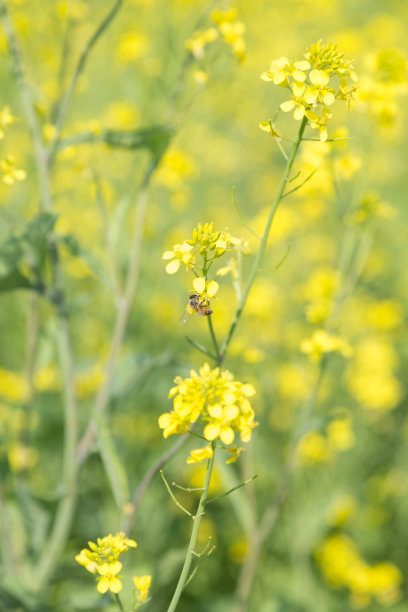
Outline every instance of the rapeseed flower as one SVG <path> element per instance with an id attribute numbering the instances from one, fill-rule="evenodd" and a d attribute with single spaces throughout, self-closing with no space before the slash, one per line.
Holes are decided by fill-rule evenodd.
<path id="1" fill-rule="evenodd" d="M 320 142 L 325 142 L 328 137 L 326 126 L 333 114 L 328 108 L 337 100 L 342 100 L 348 103 L 354 98 L 356 88 L 353 84 L 357 79 L 352 60 L 345 60 L 343 54 L 338 52 L 336 45 L 325 44 L 319 41 L 309 48 L 304 55 L 304 59 L 293 61 L 285 57 L 272 61 L 269 70 L 261 74 L 261 78 L 266 81 L 271 81 L 276 85 L 289 89 L 291 94 L 290 99 L 282 103 L 280 107 L 285 113 L 294 110 L 294 118 L 299 121 L 306 116 L 312 128 L 318 130 Z M 261 122 L 261 129 L 269 131 L 266 126 L 268 122 Z"/>
<path id="2" fill-rule="evenodd" d="M 310 338 L 305 339 L 301 342 L 300 349 L 302 352 L 309 355 L 312 361 L 319 361 L 322 357 L 325 354 L 333 352 L 339 352 L 342 356 L 347 358 L 352 356 L 353 351 L 348 342 L 339 336 L 330 333 L 324 330 L 316 330 Z"/>
<path id="3" fill-rule="evenodd" d="M 114 593 L 118 593 L 121 589 L 122 585 L 119 574 L 123 564 L 119 560 L 120 555 L 132 548 L 137 548 L 137 543 L 133 540 L 127 537 L 122 531 L 113 536 L 110 534 L 102 538 L 98 538 L 96 543 L 91 541 L 88 544 L 90 549 L 82 549 L 80 553 L 74 559 L 89 572 L 97 575 L 97 590 L 101 593 L 105 593 L 109 590 Z"/>
<path id="4" fill-rule="evenodd" d="M 166 273 L 173 274 L 177 272 L 181 265 L 184 265 L 187 270 L 197 267 L 201 267 L 203 277 L 206 277 L 208 270 L 214 260 L 222 256 L 225 252 L 229 252 L 234 247 L 245 246 L 241 240 L 232 236 L 227 229 L 223 231 L 214 231 L 214 223 L 207 223 L 203 225 L 199 224 L 193 231 L 192 238 L 187 240 L 182 243 L 174 245 L 172 249 L 164 252 L 162 256 L 163 260 L 171 260 L 166 266 Z M 197 266 L 197 256 L 203 259 L 201 266 Z"/>
<path id="5" fill-rule="evenodd" d="M 140 577 L 133 577 L 133 582 L 135 586 L 138 591 L 137 599 L 139 603 L 146 601 L 149 591 L 151 584 L 151 579 L 152 579 L 151 575 L 145 575 Z"/>
<path id="6" fill-rule="evenodd" d="M 255 394 L 255 388 L 250 384 L 245 384 L 235 380 L 232 374 L 217 367 L 211 370 L 209 365 L 205 364 L 198 372 L 191 370 L 189 378 L 175 377 L 176 386 L 169 391 L 169 397 L 173 399 L 173 412 L 162 414 L 159 419 L 159 424 L 165 438 L 174 434 L 184 434 L 188 432 L 192 424 L 198 421 L 204 425 L 204 438 L 210 442 L 218 440 L 228 446 L 234 442 L 235 434 L 239 434 L 242 441 L 248 442 L 251 437 L 252 430 L 257 424 L 254 420 L 254 412 L 248 398 Z M 194 450 L 189 462 L 195 462 L 209 452 L 204 449 Z"/>

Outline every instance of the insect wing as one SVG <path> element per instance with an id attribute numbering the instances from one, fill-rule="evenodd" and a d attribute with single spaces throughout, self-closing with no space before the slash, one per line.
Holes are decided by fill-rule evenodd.
<path id="1" fill-rule="evenodd" d="M 179 323 L 181 325 L 185 324 L 187 322 L 189 315 L 188 311 L 186 310 L 180 320 Z"/>

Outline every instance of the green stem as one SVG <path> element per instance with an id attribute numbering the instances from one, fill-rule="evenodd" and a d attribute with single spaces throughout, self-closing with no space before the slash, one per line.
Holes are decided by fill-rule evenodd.
<path id="1" fill-rule="evenodd" d="M 210 481 L 214 462 L 215 450 L 215 445 L 212 441 L 212 447 L 214 452 L 212 457 L 208 460 L 203 489 L 195 517 L 193 517 L 194 523 L 184 563 L 176 589 L 167 612 L 174 612 L 176 609 L 186 583 L 188 580 L 188 576 L 197 544 L 198 536 L 203 515 L 207 500 Z"/>
<path id="2" fill-rule="evenodd" d="M 219 348 L 218 342 L 216 338 L 212 322 L 212 317 L 210 314 L 207 318 L 209 330 L 211 336 L 215 351 L 215 355 L 216 355 L 215 360 L 219 366 L 220 364 L 221 366 L 221 361 L 222 361 Z"/>
<path id="3" fill-rule="evenodd" d="M 118 594 L 116 593 L 114 593 L 114 598 L 118 606 L 118 608 L 120 612 L 124 612 L 123 604 L 122 603 Z"/>
<path id="4" fill-rule="evenodd" d="M 229 330 L 221 349 L 220 358 L 220 364 L 222 363 L 231 340 L 244 308 L 252 286 L 260 267 L 261 262 L 265 252 L 271 227 L 275 214 L 283 195 L 286 186 L 289 180 L 291 170 L 303 136 L 304 131 L 307 124 L 307 118 L 303 117 L 299 130 L 298 135 L 288 159 L 279 185 L 270 209 L 265 227 L 258 250 L 249 275 L 248 281 L 239 303 Z"/>
<path id="5" fill-rule="evenodd" d="M 98 40 L 111 23 L 123 4 L 123 0 L 116 0 L 110 11 L 98 26 L 86 44 L 79 58 L 77 65 L 67 89 L 65 95 L 62 100 L 55 123 L 56 133 L 49 152 L 48 164 L 51 165 L 54 156 L 57 150 L 61 134 L 75 91 L 78 80 L 85 68 L 90 52 Z"/>
<path id="6" fill-rule="evenodd" d="M 75 453 L 78 427 L 77 422 L 77 404 L 74 392 L 73 377 L 73 361 L 69 329 L 64 305 L 62 273 L 56 244 L 50 244 L 50 251 L 53 267 L 55 293 L 59 296 L 57 312 L 58 324 L 57 339 L 58 351 L 64 390 L 64 438 L 62 474 L 65 495 L 58 506 L 51 533 L 39 559 L 31 585 L 37 592 L 43 590 L 46 583 L 55 567 L 56 561 L 64 545 L 71 526 L 77 495 Z M 30 90 L 25 77 L 17 38 L 10 21 L 5 0 L 0 0 L 1 15 L 8 42 L 13 63 L 13 68 L 20 91 L 23 108 L 32 137 L 40 189 L 42 210 L 48 211 L 52 210 L 52 198 L 47 165 L 45 149 Z"/>

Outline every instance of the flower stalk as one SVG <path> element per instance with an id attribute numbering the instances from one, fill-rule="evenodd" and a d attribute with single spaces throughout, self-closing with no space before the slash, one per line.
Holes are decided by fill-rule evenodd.
<path id="1" fill-rule="evenodd" d="M 284 190 L 289 180 L 292 167 L 301 143 L 308 120 L 304 115 L 299 128 L 298 134 L 284 169 L 283 174 L 269 212 L 264 231 L 261 238 L 260 244 L 253 263 L 246 286 L 244 290 L 227 335 L 223 343 L 220 354 L 220 364 L 224 361 L 230 342 L 240 319 L 253 284 L 260 268 L 261 263 L 265 253 L 272 223 L 276 212 L 280 202 L 284 196 Z"/>
<path id="2" fill-rule="evenodd" d="M 212 442 L 213 455 L 208 459 L 202 494 L 198 506 L 197 511 L 193 518 L 194 523 L 184 563 L 175 592 L 167 612 L 174 612 L 176 609 L 181 596 L 189 577 L 189 573 L 193 558 L 197 554 L 196 549 L 201 522 L 204 515 L 207 501 L 210 482 L 213 468 L 215 452 L 215 442 Z"/>

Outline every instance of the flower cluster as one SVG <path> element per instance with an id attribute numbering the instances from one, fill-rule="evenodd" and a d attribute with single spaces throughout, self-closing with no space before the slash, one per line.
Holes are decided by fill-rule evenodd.
<path id="1" fill-rule="evenodd" d="M 387 49 L 380 51 L 376 56 L 368 55 L 367 60 L 369 71 L 362 77 L 357 94 L 358 107 L 365 113 L 369 112 L 378 122 L 381 128 L 388 129 L 394 126 L 400 107 L 400 99 L 407 94 L 408 89 L 407 68 L 407 59 L 401 52 L 395 49 Z"/>
<path id="2" fill-rule="evenodd" d="M 348 342 L 339 336 L 330 333 L 324 330 L 316 330 L 311 337 L 303 340 L 300 347 L 301 351 L 309 356 L 312 361 L 317 361 L 321 360 L 324 354 L 335 352 L 339 352 L 343 357 L 350 358 L 354 352 Z"/>
<path id="3" fill-rule="evenodd" d="M 26 172 L 23 170 L 16 167 L 16 162 L 13 156 L 7 155 L 4 159 L 0 159 L 0 169 L 2 177 L 2 181 L 7 185 L 11 185 L 18 181 L 23 181 L 26 177 Z M 16 118 L 12 114 L 9 107 L 7 106 L 0 111 L 0 141 L 5 137 L 4 129 L 15 122 Z"/>
<path id="4" fill-rule="evenodd" d="M 354 608 L 363 608 L 370 604 L 373 599 L 384 605 L 391 605 L 401 598 L 401 589 L 402 575 L 399 569 L 393 564 L 389 562 L 381 562 L 371 566 L 362 558 L 353 541 L 344 534 L 336 534 L 329 537 L 324 541 L 316 552 L 316 559 L 327 580 L 335 587 L 347 586 L 351 593 L 351 602 Z"/>
<path id="5" fill-rule="evenodd" d="M 354 71 L 353 60 L 345 60 L 343 54 L 339 53 L 336 45 L 326 44 L 319 40 L 311 46 L 304 55 L 304 59 L 297 61 L 291 61 L 285 56 L 271 62 L 270 69 L 261 75 L 262 79 L 289 89 L 291 93 L 290 100 L 283 102 L 280 106 L 285 113 L 294 110 L 294 118 L 299 120 L 306 116 L 312 128 L 318 131 L 320 140 L 324 143 L 328 137 L 326 125 L 333 115 L 329 107 L 337 100 L 342 100 L 349 103 L 354 97 L 356 88 L 354 84 L 357 80 L 357 76 Z M 267 131 L 267 122 L 262 122 L 261 128 Z"/>
<path id="6" fill-rule="evenodd" d="M 217 440 L 228 446 L 234 442 L 235 433 L 239 433 L 242 442 L 248 442 L 251 437 L 252 430 L 257 424 L 254 420 L 254 412 L 248 398 L 255 394 L 255 388 L 250 384 L 244 384 L 235 380 L 232 374 L 219 368 L 210 369 L 210 365 L 206 364 L 197 372 L 192 370 L 189 378 L 175 377 L 176 386 L 169 391 L 169 397 L 173 398 L 173 412 L 162 414 L 159 419 L 159 425 L 165 438 L 173 434 L 184 434 L 188 432 L 192 424 L 200 420 L 204 425 L 203 437 L 210 442 Z M 202 460 L 212 454 L 212 448 L 195 450 L 192 454 L 192 461 Z"/>
<path id="7" fill-rule="evenodd" d="M 207 223 L 203 225 L 199 224 L 193 231 L 192 238 L 181 243 L 174 245 L 172 249 L 164 252 L 161 259 L 170 260 L 166 267 L 167 274 L 175 274 L 182 264 L 187 269 L 194 269 L 196 265 L 196 258 L 199 254 L 203 258 L 202 267 L 202 274 L 205 276 L 212 262 L 234 247 L 241 245 L 241 240 L 232 236 L 227 229 L 223 231 L 214 231 L 214 223 Z"/>
<path id="8" fill-rule="evenodd" d="M 109 590 L 113 593 L 119 593 L 122 588 L 121 576 L 119 574 L 122 568 L 122 564 L 119 560 L 119 556 L 131 548 L 136 548 L 137 544 L 134 540 L 127 538 L 122 531 L 114 536 L 110 534 L 102 538 L 98 538 L 96 543 L 89 542 L 89 549 L 83 549 L 75 558 L 77 562 L 90 572 L 97 575 L 97 590 L 101 593 L 105 593 Z"/>
<path id="9" fill-rule="evenodd" d="M 204 56 L 206 47 L 216 40 L 221 36 L 222 40 L 231 47 L 238 59 L 243 59 L 245 55 L 246 45 L 243 37 L 245 32 L 245 25 L 237 19 L 238 15 L 237 9 L 232 9 L 225 11 L 217 10 L 212 13 L 212 20 L 215 25 L 205 30 L 195 32 L 191 38 L 187 40 L 186 47 L 196 59 L 200 59 Z"/>

